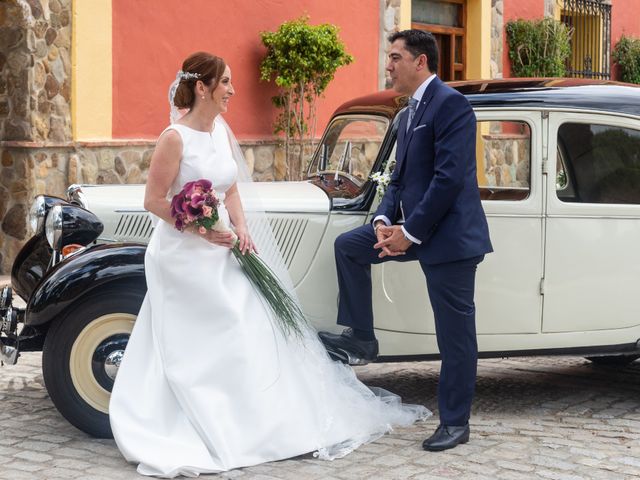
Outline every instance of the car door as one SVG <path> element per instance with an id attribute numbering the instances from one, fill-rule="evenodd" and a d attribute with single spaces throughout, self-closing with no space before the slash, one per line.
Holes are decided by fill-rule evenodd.
<path id="1" fill-rule="evenodd" d="M 543 231 L 543 188 L 541 164 L 542 152 L 542 114 L 538 111 L 524 112 L 520 111 L 478 110 L 477 143 L 478 180 L 495 252 L 488 255 L 479 267 L 476 285 L 477 327 L 481 351 L 499 351 L 505 349 L 499 334 L 523 334 L 538 333 L 541 328 L 541 306 L 540 284 L 543 266 L 542 249 Z M 434 335 L 435 329 L 424 276 L 418 262 L 401 263 L 393 261 L 372 266 L 375 326 L 384 349 L 382 355 L 431 353 L 437 351 Z"/>
<path id="2" fill-rule="evenodd" d="M 548 164 L 548 199 L 547 204 L 543 331 L 547 333 L 576 332 L 573 336 L 566 336 L 568 345 L 628 343 L 637 341 L 640 322 L 640 303 L 637 298 L 640 284 L 640 120 L 615 115 L 557 112 L 549 116 L 549 152 L 557 152 L 558 157 Z"/>

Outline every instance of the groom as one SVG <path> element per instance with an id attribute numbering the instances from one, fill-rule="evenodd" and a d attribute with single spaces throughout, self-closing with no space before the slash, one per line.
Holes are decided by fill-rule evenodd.
<path id="1" fill-rule="evenodd" d="M 431 451 L 446 450 L 468 441 L 470 432 L 468 423 L 475 385 L 477 362 L 474 293 L 476 267 L 492 249 L 485 215 L 481 205 L 476 176 L 476 118 L 466 98 L 437 79 L 438 51 L 434 36 L 421 30 L 406 30 L 390 35 L 391 48 L 387 68 L 395 90 L 410 97 L 409 105 L 401 115 L 397 133 L 396 166 L 373 222 L 341 235 L 335 241 L 335 252 L 340 292 L 338 324 L 349 327 L 339 335 L 323 332 L 319 334 L 328 349 L 341 355 L 350 363 L 360 364 L 375 360 L 379 351 L 373 328 L 371 265 L 391 260 L 403 261 L 418 260 L 426 277 L 428 293 L 434 314 L 438 347 L 442 360 L 438 391 L 440 424 L 434 434 L 423 442 L 423 449 Z"/>

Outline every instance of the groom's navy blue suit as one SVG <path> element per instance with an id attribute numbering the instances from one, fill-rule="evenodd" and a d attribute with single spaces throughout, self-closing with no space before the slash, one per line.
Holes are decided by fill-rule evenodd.
<path id="1" fill-rule="evenodd" d="M 477 359 L 474 294 L 476 266 L 492 248 L 485 215 L 481 205 L 476 175 L 476 120 L 473 111 L 465 97 L 435 77 L 428 85 L 416 110 L 411 124 L 407 128 L 408 108 L 401 114 L 397 135 L 396 164 L 390 183 L 374 216 L 384 216 L 393 224 L 402 223 L 410 239 L 421 241 L 410 246 L 405 255 L 380 258 L 372 247 L 377 241 L 372 224 L 368 224 L 339 236 L 335 243 L 335 250 L 340 292 L 338 323 L 361 330 L 373 330 L 370 265 L 392 260 L 401 261 L 418 260 L 426 276 L 428 292 L 435 318 L 437 340 L 442 360 L 438 393 L 440 422 L 445 425 L 464 425 L 468 422 L 475 384 Z"/>

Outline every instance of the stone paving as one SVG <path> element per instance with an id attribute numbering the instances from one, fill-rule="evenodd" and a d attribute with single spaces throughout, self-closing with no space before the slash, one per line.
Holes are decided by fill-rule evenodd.
<path id="1" fill-rule="evenodd" d="M 420 442 L 437 426 L 435 417 L 413 427 L 400 429 L 342 459 L 331 462 L 321 461 L 309 456 L 247 468 L 205 478 L 236 479 L 322 479 L 331 480 L 400 479 L 428 480 L 449 479 L 548 479 L 559 480 L 640 478 L 640 360 L 624 368 L 596 367 L 582 358 L 522 358 L 480 361 L 477 393 L 471 425 L 471 443 L 443 453 L 430 453 L 420 450 Z M 40 479 L 127 480 L 141 477 L 121 457 L 113 441 L 92 439 L 67 423 L 52 406 L 44 387 L 40 368 L 41 354 L 25 353 L 16 366 L 0 368 L 0 480 Z M 357 368 L 358 376 L 366 383 L 399 393 L 408 402 L 421 403 L 432 409 L 436 407 L 435 393 L 439 362 L 378 364 Z"/>

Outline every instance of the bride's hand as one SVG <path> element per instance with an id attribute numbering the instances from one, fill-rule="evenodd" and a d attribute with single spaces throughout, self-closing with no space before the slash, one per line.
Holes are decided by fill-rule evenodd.
<path id="1" fill-rule="evenodd" d="M 213 230 L 209 231 L 202 235 L 205 239 L 212 243 L 216 245 L 223 246 L 229 248 L 233 248 L 236 240 L 234 235 L 232 231 L 224 232 L 218 232 Z"/>
<path id="2" fill-rule="evenodd" d="M 239 241 L 238 247 L 243 254 L 252 253 L 250 252 L 257 253 L 257 251 L 252 239 L 246 226 L 236 227 L 235 231 Z"/>

